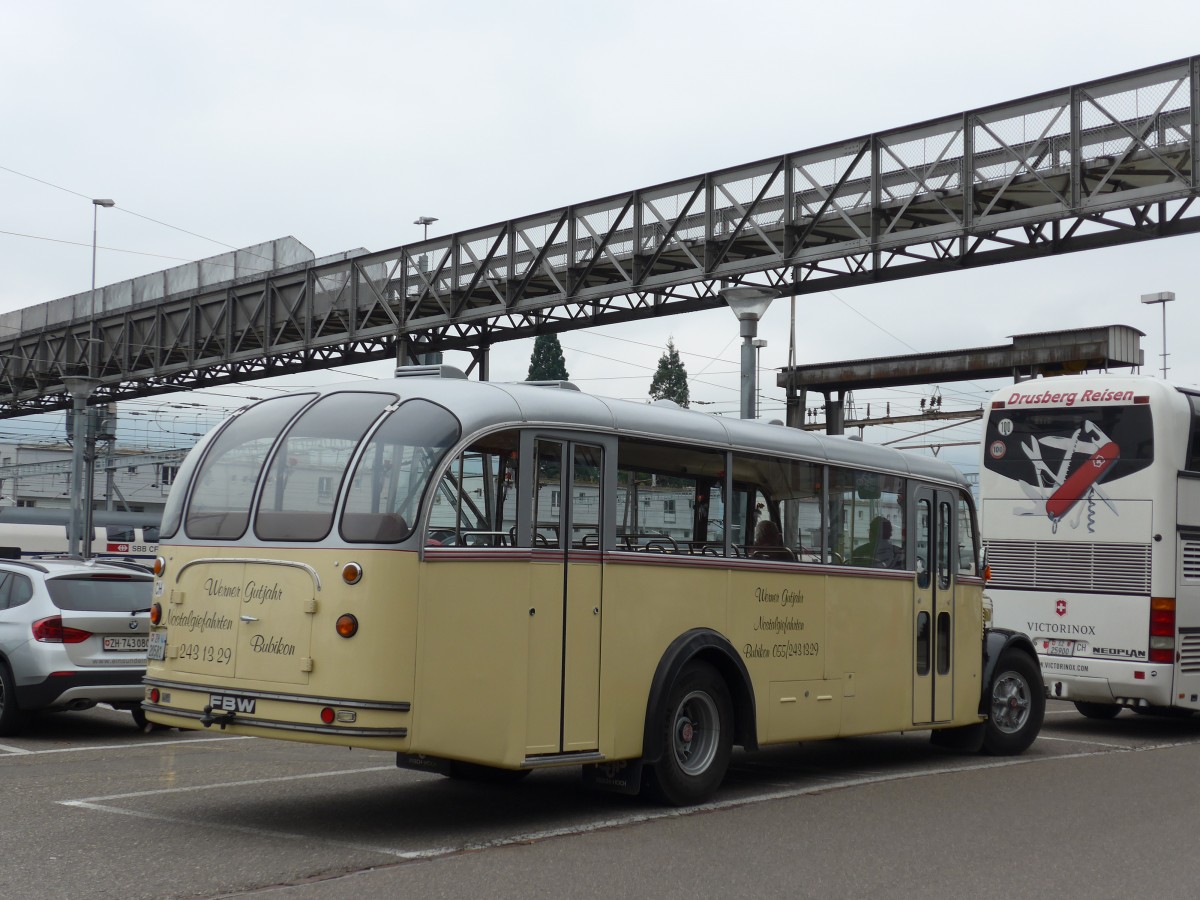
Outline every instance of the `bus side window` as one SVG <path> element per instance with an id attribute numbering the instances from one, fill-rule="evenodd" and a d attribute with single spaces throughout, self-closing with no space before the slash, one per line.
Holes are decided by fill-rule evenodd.
<path id="1" fill-rule="evenodd" d="M 483 437 L 455 458 L 443 474 L 435 490 L 425 541 L 429 546 L 458 546 L 484 548 L 508 546 L 515 539 L 519 434 L 514 430 Z"/>
<path id="2" fill-rule="evenodd" d="M 958 571 L 960 575 L 973 576 L 977 574 L 977 553 L 975 537 L 970 505 L 964 497 L 959 497 L 958 504 L 957 537 L 958 565 Z"/>
<path id="3" fill-rule="evenodd" d="M 917 504 L 917 558 L 918 588 L 923 589 L 928 589 L 931 583 L 931 554 L 933 542 L 932 513 L 931 501 L 923 497 Z"/>

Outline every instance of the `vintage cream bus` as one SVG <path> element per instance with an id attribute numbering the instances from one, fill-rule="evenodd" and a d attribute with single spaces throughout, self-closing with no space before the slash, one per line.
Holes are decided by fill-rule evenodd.
<path id="1" fill-rule="evenodd" d="M 152 721 L 171 726 L 396 751 L 398 764 L 469 778 L 515 778 L 537 768 L 576 765 L 591 784 L 632 793 L 642 787 L 669 804 L 692 804 L 713 795 L 725 773 L 734 748 L 894 731 L 931 730 L 936 742 L 999 754 L 1022 753 L 1039 732 L 1045 700 L 1035 652 L 1025 635 L 985 627 L 974 508 L 964 480 L 948 463 L 848 440 L 688 411 L 669 403 L 642 404 L 591 397 L 569 386 L 479 383 L 448 367 L 399 369 L 394 380 L 307 390 L 262 401 L 241 411 L 196 447 L 179 472 L 163 515 L 144 709 Z"/>

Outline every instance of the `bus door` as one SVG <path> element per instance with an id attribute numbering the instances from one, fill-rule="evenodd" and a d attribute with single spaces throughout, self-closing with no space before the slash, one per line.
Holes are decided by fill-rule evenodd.
<path id="1" fill-rule="evenodd" d="M 919 486 L 916 492 L 914 536 L 917 556 L 913 632 L 913 725 L 920 725 L 950 721 L 953 709 L 952 636 L 954 632 L 954 571 L 952 565 L 952 550 L 955 540 L 956 497 L 952 492 Z"/>
<path id="2" fill-rule="evenodd" d="M 533 496 L 529 522 L 517 524 L 528 541 L 533 555 L 528 626 L 526 756 L 578 752 L 598 749 L 601 604 L 601 525 L 604 519 L 604 447 L 566 439 L 525 435 L 532 444 L 532 453 L 522 450 L 522 459 L 533 459 Z"/>

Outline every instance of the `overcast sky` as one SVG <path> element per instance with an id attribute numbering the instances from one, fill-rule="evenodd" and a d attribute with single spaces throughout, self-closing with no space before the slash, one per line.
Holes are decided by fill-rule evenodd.
<path id="1" fill-rule="evenodd" d="M 0 313 L 89 289 L 94 197 L 113 198 L 117 207 L 100 211 L 97 281 L 106 284 L 290 234 L 321 256 L 359 247 L 380 251 L 420 239 L 417 216 L 436 216 L 431 237 L 891 128 L 1200 53 L 1200 3 L 1161 0 L 1150 7 L 1108 2 L 861 2 L 850 5 L 785 2 L 455 2 L 77 2 L 0 0 L 0 280 Z M 1198 235 L 804 297 L 797 301 L 799 364 L 1005 343 L 1013 334 L 1120 323 L 1145 331 L 1146 371 L 1158 372 L 1162 335 L 1160 309 L 1139 304 L 1141 293 L 1172 289 L 1179 299 L 1167 309 L 1171 378 L 1200 384 Z M 590 393 L 643 400 L 667 340 L 673 337 L 691 377 L 692 398 L 711 411 L 737 415 L 738 325 L 726 309 L 561 336 L 570 377 Z M 198 408 L 139 402 L 122 409 L 145 414 L 147 443 L 173 443 L 166 430 L 202 430 L 217 419 Z M 789 302 L 777 300 L 762 325 L 764 371 L 787 364 Z M 532 342 L 509 342 L 492 350 L 493 379 L 524 379 Z M 998 382 L 943 385 L 943 409 L 977 408 Z M 933 386 L 859 395 L 858 405 L 891 403 L 892 413 L 913 412 Z M 233 396 L 265 395 L 273 382 L 177 397 L 165 402 L 237 404 Z M 41 426 L 28 419 L 0 420 L 0 438 L 37 438 Z M 783 393 L 765 373 L 763 415 L 782 417 Z M 895 442 L 922 429 L 909 425 L 867 430 L 867 441 Z M 937 433 L 942 441 L 977 440 L 977 424 Z M 351 371 L 379 378 L 392 368 L 382 362 Z M 977 450 L 945 451 L 968 470 Z"/>

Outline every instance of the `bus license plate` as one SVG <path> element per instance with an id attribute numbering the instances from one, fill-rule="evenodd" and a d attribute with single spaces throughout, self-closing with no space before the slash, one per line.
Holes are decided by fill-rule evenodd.
<path id="1" fill-rule="evenodd" d="M 103 638 L 103 651 L 134 652 L 147 652 L 147 637 L 143 635 L 139 636 L 112 636 Z"/>
<path id="2" fill-rule="evenodd" d="M 1053 640 L 1043 641 L 1043 652 L 1048 655 L 1065 656 L 1069 656 L 1073 655 L 1075 642 L 1071 640 L 1051 639 Z"/>
<path id="3" fill-rule="evenodd" d="M 150 634 L 147 655 L 149 659 L 160 661 L 165 660 L 166 638 L 166 631 L 157 631 Z"/>

